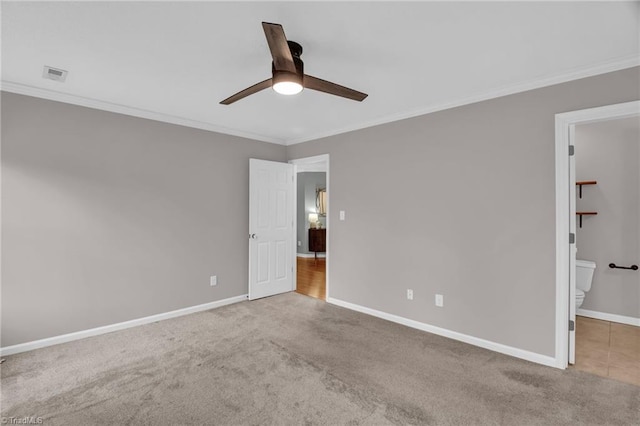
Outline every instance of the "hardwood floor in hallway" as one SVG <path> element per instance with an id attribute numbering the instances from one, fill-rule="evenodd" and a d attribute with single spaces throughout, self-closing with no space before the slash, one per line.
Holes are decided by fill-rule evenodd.
<path id="1" fill-rule="evenodd" d="M 309 258 L 297 257 L 297 285 L 296 292 L 319 299 L 324 300 L 326 299 L 326 259 L 322 258 L 315 259 L 313 258 Z"/>

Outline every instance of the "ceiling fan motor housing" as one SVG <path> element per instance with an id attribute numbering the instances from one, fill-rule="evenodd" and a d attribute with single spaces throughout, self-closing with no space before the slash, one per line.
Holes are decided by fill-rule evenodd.
<path id="1" fill-rule="evenodd" d="M 300 58 L 303 49 L 301 45 L 293 41 L 287 41 L 296 69 L 296 73 L 283 70 L 276 70 L 273 61 L 272 64 L 272 81 L 274 85 L 280 82 L 295 82 L 303 86 L 304 66 L 303 62 Z"/>

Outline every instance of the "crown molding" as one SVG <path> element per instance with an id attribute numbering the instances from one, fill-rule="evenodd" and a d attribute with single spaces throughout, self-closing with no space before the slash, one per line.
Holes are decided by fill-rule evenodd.
<path id="1" fill-rule="evenodd" d="M 108 102 L 99 100 L 31 86 L 9 81 L 2 80 L 0 89 L 7 92 L 40 98 L 95 109 L 102 110 L 157 121 L 224 134 L 253 140 L 266 142 L 283 145 L 286 144 L 284 140 L 242 131 L 182 117 L 165 114 L 157 112 Z"/>
<path id="2" fill-rule="evenodd" d="M 288 146 L 298 144 L 379 125 L 415 117 L 496 98 L 540 88 L 625 69 L 640 66 L 640 55 L 635 55 L 601 63 L 585 68 L 577 69 L 560 74 L 531 80 L 521 83 L 503 86 L 481 93 L 449 102 L 447 102 L 396 114 L 386 116 L 331 131 L 318 133 L 300 138 L 288 139 L 284 142 Z"/>
<path id="3" fill-rule="evenodd" d="M 557 75 L 535 79 L 522 83 L 502 86 L 491 90 L 455 100 L 382 117 L 333 130 L 291 139 L 281 139 L 225 127 L 190 119 L 84 97 L 3 80 L 1 82 L 1 90 L 8 92 L 41 98 L 96 109 L 199 129 L 254 140 L 289 146 L 375 126 L 402 120 L 496 98 L 606 73 L 634 67 L 640 66 L 640 55 L 634 55 L 601 63 L 585 68 L 577 69 Z"/>

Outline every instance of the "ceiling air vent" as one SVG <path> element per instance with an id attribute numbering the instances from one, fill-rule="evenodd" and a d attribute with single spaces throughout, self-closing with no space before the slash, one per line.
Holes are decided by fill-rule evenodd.
<path id="1" fill-rule="evenodd" d="M 55 81 L 64 82 L 66 79 L 68 71 L 51 67 L 45 65 L 43 72 L 43 78 L 50 79 Z"/>

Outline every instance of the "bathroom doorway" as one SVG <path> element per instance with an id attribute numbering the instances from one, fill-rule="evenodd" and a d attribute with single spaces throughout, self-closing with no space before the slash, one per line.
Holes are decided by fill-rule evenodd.
<path id="1" fill-rule="evenodd" d="M 556 115 L 556 301 L 556 360 L 560 369 L 572 364 L 594 373 L 620 379 L 640 380 L 640 371 L 637 358 L 640 354 L 640 274 L 635 269 L 622 269 L 639 263 L 640 227 L 638 216 L 640 192 L 638 132 L 640 116 L 640 101 L 626 103 Z M 591 263 L 582 260 L 595 261 L 595 268 L 584 268 Z M 593 275 L 591 281 L 585 279 L 585 270 Z M 580 260 L 576 268 L 576 258 Z"/>
<path id="2" fill-rule="evenodd" d="M 324 155 L 289 161 L 295 166 L 296 186 L 296 257 L 295 262 L 296 292 L 325 301 L 328 296 L 328 252 L 329 238 L 328 234 L 329 218 L 328 214 L 329 202 L 329 155 Z"/>
<path id="3" fill-rule="evenodd" d="M 637 268 L 640 262 L 640 120 L 637 116 L 575 125 L 575 175 L 577 187 L 584 186 L 576 195 L 576 217 L 582 217 L 576 230 L 576 332 L 574 368 L 598 375 L 640 385 L 640 274 Z"/>

